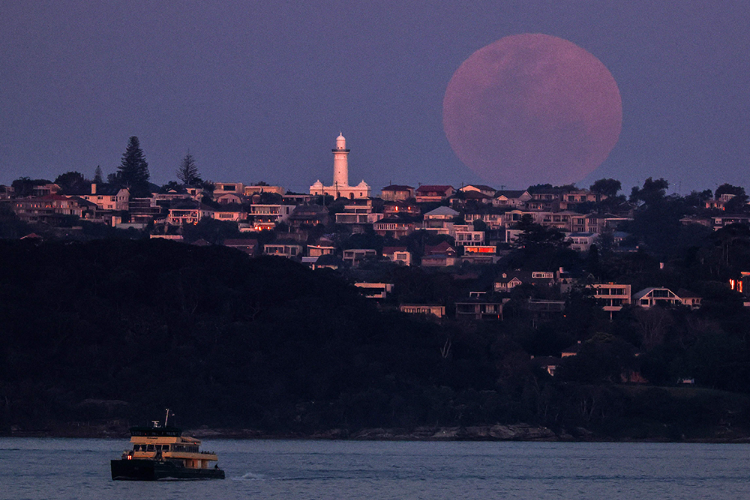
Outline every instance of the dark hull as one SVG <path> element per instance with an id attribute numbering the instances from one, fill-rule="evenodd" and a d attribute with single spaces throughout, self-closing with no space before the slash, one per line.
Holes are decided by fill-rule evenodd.
<path id="1" fill-rule="evenodd" d="M 225 479 L 225 474 L 223 470 L 215 468 L 199 469 L 189 468 L 185 467 L 178 463 L 168 461 L 146 460 L 133 459 L 135 460 L 120 459 L 111 461 L 112 480 L 143 480 L 148 481 L 168 479 L 200 480 L 207 479 Z"/>

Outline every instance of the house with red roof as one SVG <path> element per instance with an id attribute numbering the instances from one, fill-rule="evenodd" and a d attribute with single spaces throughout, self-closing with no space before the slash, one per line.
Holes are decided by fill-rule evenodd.
<path id="1" fill-rule="evenodd" d="M 444 241 L 439 244 L 434 246 L 426 246 L 424 255 L 420 264 L 424 267 L 446 267 L 455 265 L 458 259 L 456 249 L 446 241 Z"/>

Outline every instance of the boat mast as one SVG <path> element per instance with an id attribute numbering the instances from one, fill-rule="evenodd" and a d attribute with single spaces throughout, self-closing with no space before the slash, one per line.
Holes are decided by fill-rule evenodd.
<path id="1" fill-rule="evenodd" d="M 168 420 L 170 412 L 170 411 L 167 407 L 166 412 L 166 414 L 164 427 L 166 428 L 168 425 Z"/>

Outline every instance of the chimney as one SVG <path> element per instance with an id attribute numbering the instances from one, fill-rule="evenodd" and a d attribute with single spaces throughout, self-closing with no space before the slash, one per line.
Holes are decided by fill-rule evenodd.
<path id="1" fill-rule="evenodd" d="M 92 183 L 91 186 L 91 193 L 92 195 L 96 194 L 96 190 L 97 186 L 96 183 Z"/>

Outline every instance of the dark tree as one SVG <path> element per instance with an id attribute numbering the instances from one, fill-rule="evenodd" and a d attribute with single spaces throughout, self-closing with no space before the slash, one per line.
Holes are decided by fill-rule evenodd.
<path id="1" fill-rule="evenodd" d="M 633 187 L 631 192 L 630 199 L 631 202 L 635 203 L 640 201 L 648 205 L 652 205 L 661 201 L 665 198 L 667 189 L 669 185 L 668 181 L 662 178 L 654 180 L 650 177 L 644 181 L 643 188 Z"/>
<path id="2" fill-rule="evenodd" d="M 177 192 L 181 189 L 181 185 L 178 182 L 174 181 L 169 181 L 168 183 L 160 187 L 159 193 L 167 193 L 173 190 L 173 191 Z"/>
<path id="3" fill-rule="evenodd" d="M 93 181 L 93 183 L 99 184 L 103 184 L 104 183 L 102 170 L 100 166 L 97 166 L 95 171 L 95 175 Z"/>
<path id="4" fill-rule="evenodd" d="M 236 224 L 228 221 L 221 221 L 205 217 L 193 226 L 189 224 L 184 226 L 183 230 L 185 241 L 192 242 L 203 239 L 212 244 L 222 244 L 226 239 L 237 238 L 241 236 Z"/>
<path id="5" fill-rule="evenodd" d="M 473 221 L 473 230 L 476 231 L 487 231 L 487 225 L 484 221 L 480 219 L 477 219 Z"/>
<path id="6" fill-rule="evenodd" d="M 705 207 L 706 202 L 711 199 L 713 195 L 711 189 L 707 189 L 700 192 L 694 190 L 684 198 L 685 202 L 687 206 L 701 209 Z"/>
<path id="7" fill-rule="evenodd" d="M 72 171 L 59 175 L 54 182 L 60 186 L 65 193 L 74 193 L 79 192 L 89 187 L 91 182 L 88 180 L 79 172 Z"/>
<path id="8" fill-rule="evenodd" d="M 615 197 L 621 188 L 621 182 L 617 180 L 609 178 L 606 178 L 595 181 L 589 188 L 593 193 L 604 195 L 610 198 Z"/>
<path id="9" fill-rule="evenodd" d="M 546 184 L 538 184 L 532 185 L 527 188 L 528 192 L 533 194 L 534 193 L 542 191 L 552 190 L 553 186 L 548 183 L 544 183 Z"/>
<path id="10" fill-rule="evenodd" d="M 50 184 L 50 181 L 46 179 L 31 179 L 27 177 L 21 177 L 21 178 L 14 180 L 11 185 L 17 197 L 24 197 L 31 196 L 33 192 L 34 187 L 47 184 Z"/>
<path id="11" fill-rule="evenodd" d="M 199 172 L 192 154 L 188 151 L 176 172 L 177 178 L 185 185 L 190 186 L 199 185 L 202 181 Z"/>
<path id="12" fill-rule="evenodd" d="M 523 231 L 517 237 L 517 245 L 527 249 L 534 250 L 544 247 L 554 248 L 558 249 L 568 245 L 565 240 L 565 236 L 563 232 L 556 228 L 552 227 L 549 228 L 533 222 L 532 216 L 528 214 L 524 214 L 521 219 L 516 225 L 516 228 Z"/>
<path id="13" fill-rule="evenodd" d="M 730 184 L 726 183 L 717 188 L 715 194 L 716 198 L 720 197 L 724 194 L 731 194 L 737 196 L 743 196 L 746 194 L 744 188 L 739 186 L 734 186 Z"/>
<path id="14" fill-rule="evenodd" d="M 150 194 L 149 181 L 150 176 L 148 166 L 139 143 L 138 137 L 132 136 L 129 140 L 125 153 L 123 155 L 120 167 L 118 169 L 117 180 L 120 185 L 129 188 L 133 197 L 145 197 Z"/>
<path id="15" fill-rule="evenodd" d="M 720 198 L 723 194 L 732 195 L 731 199 L 726 203 L 724 208 L 728 212 L 732 213 L 743 212 L 748 201 L 748 197 L 743 187 L 730 185 L 725 183 L 717 188 L 715 194 L 716 198 Z"/>

